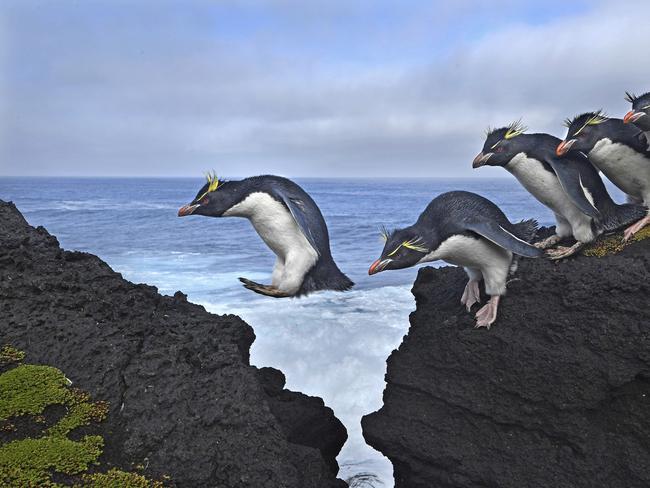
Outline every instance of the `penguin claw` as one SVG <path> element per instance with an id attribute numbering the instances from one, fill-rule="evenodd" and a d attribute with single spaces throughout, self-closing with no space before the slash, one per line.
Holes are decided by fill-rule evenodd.
<path id="1" fill-rule="evenodd" d="M 471 280 L 467 283 L 461 298 L 461 304 L 466 306 L 467 311 L 469 312 L 472 306 L 476 303 L 480 303 L 480 296 L 479 285 L 478 281 Z"/>
<path id="2" fill-rule="evenodd" d="M 484 327 L 489 330 L 491 326 L 496 320 L 498 307 L 500 296 L 496 295 L 491 297 L 489 301 L 477 312 L 475 316 L 476 320 L 475 328 L 479 328 Z"/>
<path id="3" fill-rule="evenodd" d="M 585 244 L 577 241 L 575 244 L 570 247 L 559 246 L 554 249 L 546 251 L 546 256 L 551 260 L 559 260 L 573 255 L 579 251 Z"/>
<path id="4" fill-rule="evenodd" d="M 261 284 L 245 278 L 241 277 L 240 276 L 239 281 L 242 282 L 245 288 L 259 294 L 276 298 L 282 298 L 291 296 L 280 290 L 272 286 L 268 285 Z"/>
<path id="5" fill-rule="evenodd" d="M 623 242 L 627 242 L 630 238 L 644 227 L 650 224 L 650 214 L 642 219 L 625 229 L 624 232 Z"/>
<path id="6" fill-rule="evenodd" d="M 554 234 L 554 235 L 533 244 L 534 247 L 541 249 L 546 249 L 553 246 L 554 245 L 561 241 L 561 237 L 556 234 Z"/>

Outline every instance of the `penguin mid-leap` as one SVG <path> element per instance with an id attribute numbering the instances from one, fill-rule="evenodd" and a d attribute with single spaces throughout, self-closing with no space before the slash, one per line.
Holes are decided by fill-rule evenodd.
<path id="1" fill-rule="evenodd" d="M 560 259 L 574 254 L 585 244 L 593 241 L 604 232 L 611 232 L 643 218 L 646 212 L 645 207 L 632 204 L 617 205 L 609 195 L 597 171 L 583 154 L 574 152 L 564 158 L 558 157 L 555 151 L 561 139 L 548 134 L 526 134 L 523 126 L 518 122 L 506 127 L 489 131 L 482 152 L 477 155 L 473 162 L 474 169 L 486 165 L 504 167 L 539 201 L 553 211 L 556 219 L 556 234 L 538 243 L 538 247 L 547 248 L 558 243 L 563 238 L 572 236 L 577 242 L 572 247 L 560 247 L 546 252 L 551 259 Z"/>
<path id="2" fill-rule="evenodd" d="M 433 199 L 419 217 L 414 225 L 385 234 L 386 243 L 380 257 L 370 267 L 368 273 L 372 275 L 385 270 L 406 268 L 417 264 L 439 260 L 464 267 L 469 279 L 460 301 L 468 310 L 480 300 L 479 283 L 483 278 L 486 292 L 491 298 L 476 314 L 476 327 L 490 327 L 496 319 L 500 297 L 505 294 L 508 275 L 515 267 L 514 254 L 534 258 L 542 256 L 544 252 L 528 243 L 536 235 L 537 223 L 532 219 L 513 225 L 495 204 L 483 197 L 466 191 L 452 191 L 440 195 Z"/>
<path id="3" fill-rule="evenodd" d="M 262 285 L 244 278 L 240 278 L 245 287 L 257 293 L 278 298 L 305 295 L 315 291 L 328 289 L 342 291 L 350 289 L 354 283 L 339 270 L 331 255 L 328 230 L 322 214 L 314 201 L 300 186 L 285 178 L 269 175 L 251 177 L 238 181 L 220 181 L 215 175 L 208 175 L 206 182 L 191 203 L 180 208 L 177 216 L 200 215 L 212 217 L 243 217 L 249 220 L 258 234 L 277 257 L 273 272 L 271 285 Z"/>
<path id="4" fill-rule="evenodd" d="M 621 119 L 609 118 L 600 111 L 583 114 L 565 122 L 568 129 L 566 138 L 557 147 L 556 152 L 557 156 L 563 156 L 570 151 L 579 151 L 587 155 L 592 164 L 598 169 L 620 189 L 626 193 L 629 201 L 650 207 L 650 154 L 644 132 L 633 125 L 624 123 Z M 650 222 L 650 214 L 624 230 L 624 240 L 628 239 Z"/>
<path id="5" fill-rule="evenodd" d="M 626 123 L 632 123 L 640 129 L 645 132 L 649 145 L 650 143 L 650 91 L 644 94 L 639 96 L 626 92 L 626 100 L 632 104 L 632 109 L 624 117 L 623 121 Z"/>

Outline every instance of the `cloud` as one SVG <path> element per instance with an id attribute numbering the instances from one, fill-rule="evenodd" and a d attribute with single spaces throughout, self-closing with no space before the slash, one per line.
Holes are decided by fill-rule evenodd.
<path id="1" fill-rule="evenodd" d="M 229 175 L 273 173 L 295 176 L 474 176 L 469 163 L 482 144 L 483 129 L 523 117 L 531 129 L 562 134 L 561 120 L 578 111 L 603 107 L 613 115 L 625 113 L 627 106 L 622 97 L 624 90 L 646 91 L 650 76 L 649 31 L 640 24 L 650 13 L 650 6 L 642 2 L 600 2 L 567 11 L 566 1 L 533 8 L 530 3 L 511 0 L 483 5 L 475 0 L 424 7 L 413 1 L 396 7 L 390 2 L 300 2 L 228 3 L 192 2 L 183 7 L 173 2 L 109 3 L 14 3 L 2 9 L 4 36 L 1 73 L 0 174 L 101 175 L 195 175 L 210 167 Z"/>

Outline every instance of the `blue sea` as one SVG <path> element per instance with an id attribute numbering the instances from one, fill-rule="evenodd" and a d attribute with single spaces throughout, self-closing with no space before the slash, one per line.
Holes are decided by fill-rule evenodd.
<path id="1" fill-rule="evenodd" d="M 410 289 L 418 270 L 408 269 L 367 276 L 367 269 L 383 248 L 379 230 L 382 224 L 389 228 L 410 225 L 435 195 L 454 189 L 474 191 L 496 202 L 512 221 L 534 217 L 543 225 L 553 225 L 553 214 L 535 200 L 512 178 L 440 179 L 295 179 L 319 205 L 329 227 L 333 255 L 340 268 L 357 284 L 350 293 L 322 292 L 305 298 L 280 300 L 257 295 L 243 288 L 237 278 L 241 276 L 268 284 L 275 258 L 244 218 L 176 217 L 178 207 L 190 202 L 203 183 L 202 179 L 26 178 L 0 178 L 0 199 L 14 201 L 31 225 L 46 227 L 66 249 L 86 251 L 98 255 L 131 282 L 153 284 L 165 295 L 181 290 L 213 314 L 237 313 L 255 329 L 256 338 L 251 353 L 252 364 L 280 368 L 287 377 L 287 388 L 323 398 L 346 426 L 350 437 L 338 458 L 341 469 L 339 476 L 344 479 L 360 473 L 372 473 L 378 478 L 374 486 L 393 487 L 392 466 L 383 456 L 365 444 L 361 433 L 360 418 L 381 407 L 387 357 L 400 343 L 409 326 L 409 313 L 415 309 Z M 613 191 L 614 198 L 622 202 L 620 191 Z"/>

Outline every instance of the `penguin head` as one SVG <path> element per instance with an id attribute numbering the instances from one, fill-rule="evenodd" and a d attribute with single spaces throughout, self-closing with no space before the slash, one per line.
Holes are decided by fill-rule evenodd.
<path id="1" fill-rule="evenodd" d="M 639 96 L 626 92 L 626 100 L 632 104 L 632 109 L 625 116 L 623 120 L 626 123 L 633 123 L 642 130 L 646 131 L 650 130 L 650 92 L 644 94 Z"/>
<path id="2" fill-rule="evenodd" d="M 369 276 L 383 271 L 393 269 L 401 269 L 413 266 L 419 262 L 422 258 L 430 252 L 430 246 L 427 245 L 426 238 L 419 233 L 414 227 L 409 227 L 402 229 L 398 229 L 391 232 L 382 231 L 382 236 L 385 240 L 385 245 L 380 258 L 373 262 L 368 271 Z"/>
<path id="3" fill-rule="evenodd" d="M 215 174 L 206 174 L 207 181 L 201 188 L 194 199 L 188 204 L 180 208 L 178 212 L 179 217 L 191 215 L 201 215 L 215 217 L 220 217 L 240 199 L 235 187 L 234 182 L 220 180 Z"/>
<path id="4" fill-rule="evenodd" d="M 521 139 L 517 137 L 527 131 L 526 127 L 522 125 L 520 121 L 516 121 L 506 127 L 492 130 L 488 129 L 486 140 L 484 144 L 483 149 L 474 159 L 472 166 L 476 168 L 487 165 L 490 166 L 504 166 L 517 154 L 523 151 L 524 148 Z"/>
<path id="5" fill-rule="evenodd" d="M 588 112 L 577 116 L 572 119 L 565 120 L 565 125 L 568 129 L 566 138 L 557 147 L 556 152 L 557 156 L 562 156 L 570 150 L 580 151 L 586 154 L 592 149 L 598 141 L 607 135 L 609 135 L 605 124 L 608 120 L 613 120 L 606 116 L 601 110 L 593 112 Z"/>

